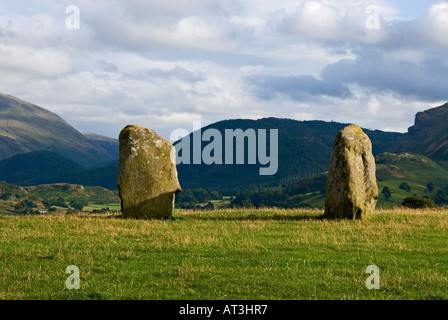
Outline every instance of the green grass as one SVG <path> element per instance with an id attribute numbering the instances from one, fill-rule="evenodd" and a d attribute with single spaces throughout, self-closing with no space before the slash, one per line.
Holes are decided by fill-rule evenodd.
<path id="1" fill-rule="evenodd" d="M 112 210 L 121 210 L 121 204 L 119 203 L 111 203 L 109 204 L 101 204 L 103 205 L 95 204 L 89 204 L 88 208 L 95 209 L 99 209 L 108 208 Z"/>
<path id="2" fill-rule="evenodd" d="M 231 203 L 231 201 L 223 199 L 224 200 L 210 200 L 214 205 L 216 209 L 224 209 L 228 207 Z M 205 205 L 207 205 L 207 203 L 202 204 Z"/>
<path id="3" fill-rule="evenodd" d="M 321 219 L 322 211 L 267 210 L 228 210 L 205 212 L 191 212 L 176 210 L 173 220 L 127 220 L 115 215 L 82 215 L 0 216 L 0 299 L 448 299 L 448 211 L 378 211 L 369 221 L 338 221 Z M 66 268 L 69 264 L 80 267 L 81 288 L 76 290 L 65 289 Z M 366 290 L 366 267 L 373 264 L 380 268 L 381 285 L 379 290 Z"/>

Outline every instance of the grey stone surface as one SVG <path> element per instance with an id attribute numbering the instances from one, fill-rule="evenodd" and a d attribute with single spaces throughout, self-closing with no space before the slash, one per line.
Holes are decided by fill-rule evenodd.
<path id="1" fill-rule="evenodd" d="M 376 170 L 375 161 L 372 151 L 372 145 L 368 136 L 363 132 L 361 128 L 355 125 L 350 125 L 340 131 L 337 135 L 335 140 L 329 167 L 325 203 L 325 215 L 330 218 L 351 219 L 365 219 L 373 213 L 378 199 L 378 189 L 376 179 Z"/>
<path id="2" fill-rule="evenodd" d="M 160 136 L 153 130 L 134 125 L 128 125 L 121 132 L 119 138 L 119 150 L 118 189 L 121 200 L 122 212 L 124 217 L 133 218 L 168 218 L 172 216 L 175 196 L 181 189 L 178 179 L 175 158 L 176 154 L 174 146 L 171 143 Z"/>

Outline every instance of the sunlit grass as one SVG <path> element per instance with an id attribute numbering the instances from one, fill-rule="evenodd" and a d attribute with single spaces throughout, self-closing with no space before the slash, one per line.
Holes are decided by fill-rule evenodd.
<path id="1" fill-rule="evenodd" d="M 292 210 L 262 209 L 257 210 L 219 210 L 204 212 L 176 210 L 172 220 L 128 220 L 116 215 L 74 215 L 6 216 L 0 217 L 0 299 L 448 299 L 448 210 L 378 210 L 369 221 L 323 220 L 323 212 L 316 210 Z M 68 290 L 65 286 L 67 265 L 76 265 L 80 268 L 81 290 Z M 381 285 L 379 290 L 366 290 L 365 283 L 367 278 L 366 267 L 373 264 L 380 268 Z"/>

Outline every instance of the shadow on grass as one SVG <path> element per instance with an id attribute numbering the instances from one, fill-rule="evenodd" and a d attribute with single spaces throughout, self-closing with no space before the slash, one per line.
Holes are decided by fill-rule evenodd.
<path id="1" fill-rule="evenodd" d="M 313 220 L 317 221 L 324 220 L 334 220 L 327 217 L 323 214 L 319 215 L 313 214 L 294 214 L 290 215 L 272 214 L 234 214 L 230 213 L 226 214 L 218 214 L 211 212 L 213 213 L 203 213 L 181 214 L 183 215 L 176 214 L 169 218 L 159 219 L 161 218 L 144 218 L 138 219 L 134 217 L 130 218 L 122 215 L 105 216 L 106 219 L 135 220 L 142 220 L 149 221 L 153 220 L 160 221 L 181 221 L 185 220 L 210 221 L 283 221 L 294 221 Z"/>
<path id="2" fill-rule="evenodd" d="M 113 215 L 104 215 L 105 219 L 133 220 L 152 221 L 150 220 L 159 221 L 181 221 L 185 220 L 193 221 L 191 220 L 204 221 L 308 221 L 346 221 L 352 219 L 345 219 L 326 216 L 325 214 L 309 214 L 305 213 L 297 214 L 287 214 L 289 215 L 263 213 L 255 214 L 227 213 L 221 213 L 217 214 L 212 211 L 211 212 L 203 213 L 174 214 L 174 216 L 167 218 L 147 218 L 125 217 L 121 214 Z M 360 221 L 362 220 L 355 219 L 351 221 Z M 87 215 L 82 217 L 88 217 Z"/>
<path id="3" fill-rule="evenodd" d="M 187 220 L 210 221 L 297 221 L 312 220 L 316 221 L 327 220 L 327 218 L 325 215 L 305 214 L 294 214 L 290 215 L 272 214 L 250 214 L 246 215 L 236 214 L 218 214 L 220 215 L 212 214 L 201 213 L 199 214 L 195 214 L 179 216 L 175 216 L 171 219 L 177 221 Z"/>

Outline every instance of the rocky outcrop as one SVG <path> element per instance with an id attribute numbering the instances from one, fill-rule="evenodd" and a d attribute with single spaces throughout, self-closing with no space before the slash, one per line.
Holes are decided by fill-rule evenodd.
<path id="1" fill-rule="evenodd" d="M 448 123 L 446 120 L 448 117 L 448 103 L 444 104 L 444 105 L 421 112 L 416 113 L 415 124 L 408 129 L 408 133 L 403 136 L 398 142 L 395 148 L 391 148 L 391 151 L 396 153 L 405 152 L 411 152 L 425 155 L 435 160 L 445 162 L 446 166 L 448 163 Z"/>

